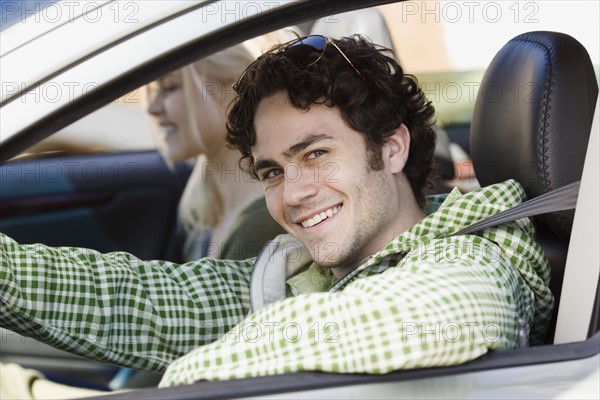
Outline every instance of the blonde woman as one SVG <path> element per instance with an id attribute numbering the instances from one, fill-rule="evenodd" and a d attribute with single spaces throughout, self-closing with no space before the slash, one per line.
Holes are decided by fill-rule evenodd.
<path id="1" fill-rule="evenodd" d="M 239 154 L 225 146 L 225 126 L 227 106 L 234 94 L 232 87 L 247 66 L 264 47 L 265 43 L 272 39 L 262 37 L 224 50 L 167 75 L 150 85 L 148 111 L 156 120 L 158 127 L 155 131 L 155 138 L 161 153 L 167 162 L 171 164 L 192 159 L 195 165 L 179 205 L 179 223 L 185 237 L 182 250 L 182 257 L 185 262 L 208 256 L 216 258 L 242 259 L 256 256 L 264 243 L 283 232 L 279 225 L 269 216 L 264 200 L 262 187 L 238 167 Z"/>

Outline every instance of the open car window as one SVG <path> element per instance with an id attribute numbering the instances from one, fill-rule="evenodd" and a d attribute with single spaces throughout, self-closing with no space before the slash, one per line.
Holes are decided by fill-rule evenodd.
<path id="1" fill-rule="evenodd" d="M 15 114 L 24 115 L 28 105 L 35 106 L 35 117 L 20 126 L 17 120 L 5 122 L 0 153 L 12 161 L 2 166 L 3 192 L 0 196 L 0 230 L 11 229 L 26 240 L 45 242 L 49 238 L 31 233 L 45 232 L 49 237 L 53 224 L 75 227 L 78 220 L 57 218 L 36 230 L 15 223 L 17 215 L 6 206 L 22 206 L 21 196 L 40 182 L 30 179 L 35 175 L 54 190 L 57 181 L 66 184 L 75 161 L 82 169 L 82 179 L 73 184 L 77 189 L 97 190 L 92 203 L 117 198 L 121 190 L 139 189 L 129 206 L 112 217 L 110 213 L 86 215 L 90 247 L 101 242 L 104 250 L 144 251 L 144 241 L 148 240 L 160 253 L 141 253 L 148 257 L 174 257 L 169 238 L 173 231 L 175 210 L 186 176 L 175 185 L 158 155 L 151 137 L 152 121 L 148 116 L 143 91 L 146 84 L 160 76 L 240 39 L 282 26 L 297 24 L 305 35 L 318 23 L 334 25 L 341 23 L 335 15 L 344 6 L 315 1 L 303 6 L 264 2 L 252 7 L 242 2 L 217 2 L 203 7 L 197 4 L 193 14 L 183 7 L 163 21 L 149 19 L 143 29 L 120 38 L 125 50 L 100 46 L 85 59 L 68 64 L 50 75 L 35 95 L 11 94 L 15 81 L 2 74 L 2 121 Z M 406 71 L 417 76 L 425 92 L 436 108 L 438 121 L 447 133 L 457 179 L 447 182 L 449 188 L 463 178 L 461 189 L 470 190 L 476 182 L 470 161 L 469 131 L 477 92 L 486 69 L 496 52 L 509 40 L 520 33 L 546 30 L 564 32 L 574 37 L 587 49 L 598 79 L 600 48 L 599 3 L 586 1 L 484 2 L 410 2 L 376 5 L 386 22 L 398 57 Z M 483 358 L 458 367 L 393 372 L 390 376 L 342 376 L 311 372 L 227 382 L 202 382 L 186 387 L 163 389 L 145 389 L 131 394 L 131 398 L 225 398 L 287 394 L 290 398 L 321 397 L 345 397 L 376 392 L 388 397 L 478 397 L 488 395 L 495 397 L 509 394 L 551 396 L 557 393 L 573 398 L 597 389 L 600 310 L 596 307 L 583 323 L 590 327 L 586 338 L 570 344 L 544 346 L 489 354 Z M 63 354 L 29 352 L 29 339 L 25 337 L 20 349 L 2 353 L 17 361 L 37 359 L 35 366 L 45 365 L 48 372 L 66 376 L 71 372 Z M 76 95 L 69 101 L 55 107 L 53 87 L 67 88 L 72 79 L 96 83 L 107 89 L 94 98 Z M 154 236 L 136 240 L 137 232 L 123 231 L 125 225 L 144 220 L 144 215 L 156 215 L 162 204 L 170 210 L 159 227 L 144 225 Z M 526 82 L 515 82 L 512 92 L 503 94 L 524 102 L 537 90 Z M 130 213 L 145 195 L 170 181 L 169 190 L 160 193 L 138 215 Z M 113 63 L 118 71 L 100 71 L 106 60 L 95 60 L 104 51 L 108 60 L 131 58 L 131 70 L 126 61 Z M 7 192 L 6 180 L 14 176 L 13 171 L 26 171 L 15 178 L 20 186 L 15 194 Z M 156 46 L 156 53 L 148 50 L 134 59 L 132 48 L 152 49 L 149 43 L 171 34 Z M 100 385 L 105 385 L 118 372 L 110 367 L 102 369 Z M 81 368 L 83 381 L 99 371 L 86 364 L 74 364 Z M 108 226 L 98 223 L 97 219 L 121 221 L 110 226 L 110 241 L 103 234 Z M 49 159 L 47 164 L 19 164 L 42 156 Z M 591 268 L 588 276 L 579 277 L 597 286 L 597 277 Z M 577 383 L 565 389 L 567 373 Z M 260 11 L 265 12 L 253 22 L 245 20 Z M 198 28 L 191 21 L 200 19 L 207 25 Z M 597 246 L 591 245 L 578 251 L 598 251 Z M 110 178 L 109 186 L 94 186 L 106 182 L 98 177 Z M 90 155 L 108 157 L 103 160 L 85 158 Z M 185 39 L 183 27 L 193 29 Z M 114 181 L 120 185 L 114 193 Z M 50 210 L 64 212 L 64 207 Z M 530 376 L 542 377 L 535 382 Z M 597 232 L 597 221 L 591 223 Z M 75 159 L 53 157 L 84 157 Z M 65 237 L 65 241 L 79 238 Z"/>

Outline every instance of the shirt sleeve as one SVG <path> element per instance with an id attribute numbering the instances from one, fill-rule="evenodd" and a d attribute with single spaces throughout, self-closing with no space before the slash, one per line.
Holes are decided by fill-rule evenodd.
<path id="1" fill-rule="evenodd" d="M 99 361 L 139 369 L 162 371 L 174 360 L 198 346 L 212 342 L 229 330 L 247 314 L 249 307 L 249 281 L 253 260 L 235 262 L 205 259 L 180 265 L 163 261 L 143 261 L 127 253 L 119 252 L 104 254 L 88 249 L 61 247 L 54 248 L 39 244 L 21 245 L 0 233 L 0 325 L 27 336 L 31 336 L 55 347 Z"/>
<path id="2" fill-rule="evenodd" d="M 247 318 L 214 343 L 198 348 L 171 364 L 164 376 L 161 386 L 189 383 L 204 379 L 215 380 L 288 373 L 299 371 L 320 371 L 342 373 L 386 373 L 394 370 L 459 364 L 478 357 L 491 349 L 513 348 L 517 337 L 517 322 L 519 318 L 532 319 L 532 309 L 530 301 L 517 293 L 527 289 L 517 271 L 511 267 L 509 259 L 496 251 L 497 258 L 488 257 L 497 246 L 486 239 L 462 236 L 432 244 L 406 256 L 396 265 L 379 274 L 355 280 L 339 292 L 311 293 L 273 303 Z"/>

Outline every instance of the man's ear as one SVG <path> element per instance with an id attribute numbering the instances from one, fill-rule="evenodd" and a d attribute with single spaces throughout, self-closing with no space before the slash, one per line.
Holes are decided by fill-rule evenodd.
<path id="1" fill-rule="evenodd" d="M 408 128 L 402 123 L 399 128 L 397 128 L 391 136 L 387 138 L 385 144 L 388 148 L 387 156 L 389 157 L 389 162 L 391 173 L 398 173 L 402 172 L 408 158 L 410 147 L 410 134 Z"/>

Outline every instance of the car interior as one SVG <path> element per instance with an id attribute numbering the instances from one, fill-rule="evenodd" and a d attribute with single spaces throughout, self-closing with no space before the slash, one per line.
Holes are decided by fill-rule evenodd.
<path id="1" fill-rule="evenodd" d="M 472 161 L 477 180 L 481 187 L 513 178 L 523 186 L 528 198 L 534 198 L 581 179 L 598 95 L 597 77 L 591 59 L 582 44 L 567 34 L 544 31 L 534 31 L 516 36 L 500 49 L 485 71 L 475 103 L 470 126 L 438 127 L 438 143 L 436 157 L 440 173 L 433 192 L 446 193 L 453 184 L 456 172 L 448 144 L 460 142 Z M 177 243 L 172 239 L 175 227 L 176 205 L 190 172 L 189 166 L 178 165 L 174 169 L 166 165 L 155 151 L 133 153 L 69 156 L 17 161 L 2 166 L 3 192 L 0 204 L 0 230 L 19 241 L 91 247 L 104 252 L 125 250 L 145 259 L 168 259 L 177 261 Z M 38 343 L 33 346 L 12 332 L 2 331 L 3 343 L 11 343 L 11 349 L 3 344 L 2 359 L 17 362 L 42 370 L 50 378 L 63 383 L 99 389 L 113 388 L 143 388 L 129 394 L 129 398 L 151 399 L 156 398 L 207 399 L 265 395 L 292 391 L 364 384 L 394 382 L 545 362 L 583 358 L 595 353 L 600 345 L 600 293 L 596 293 L 592 319 L 588 329 L 586 343 L 555 344 L 555 331 L 560 324 L 559 313 L 563 282 L 575 210 L 534 216 L 538 242 L 550 260 L 552 271 L 551 289 L 555 297 L 555 310 L 544 346 L 491 353 L 461 366 L 401 371 L 379 376 L 333 374 L 308 372 L 231 381 L 227 385 L 217 382 L 203 382 L 187 387 L 152 390 L 160 378 L 160 374 L 148 373 L 133 374 L 115 383 L 118 367 L 96 365 Z M 346 32 L 363 33 L 389 47 L 394 47 L 385 21 L 373 8 L 350 13 L 337 14 L 340 24 L 306 23 L 299 25 L 305 32 L 339 36 Z M 16 163 L 25 163 L 30 170 L 46 171 L 49 178 L 32 189 L 17 171 Z M 519 96 L 513 96 L 515 83 L 520 86 Z M 86 226 L 86 235 L 77 234 L 80 226 Z M 468 142 L 464 143 L 465 129 L 468 129 Z M 64 227 L 57 235 L 56 224 Z M 143 239 L 134 239 L 143 231 Z M 101 398 L 121 398 L 114 395 Z"/>
<path id="2" fill-rule="evenodd" d="M 517 36 L 504 46 L 492 61 L 483 78 L 482 87 L 490 89 L 480 91 L 476 103 L 470 132 L 471 154 L 477 178 L 482 186 L 514 178 L 523 186 L 529 198 L 533 198 L 581 179 L 598 90 L 591 60 L 582 45 L 570 36 L 553 32 L 532 32 Z M 562 281 L 574 214 L 574 210 L 536 216 L 535 221 L 538 241 L 549 258 L 552 269 L 551 289 L 555 297 L 555 312 L 546 343 L 553 343 L 553 333 L 560 301 Z M 511 96 L 501 96 L 497 93 L 507 93 L 515 82 L 531 84 L 531 90 L 526 97 L 515 99 Z"/>

